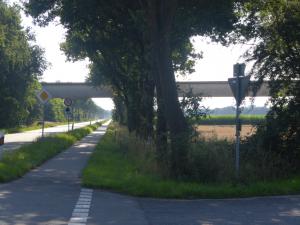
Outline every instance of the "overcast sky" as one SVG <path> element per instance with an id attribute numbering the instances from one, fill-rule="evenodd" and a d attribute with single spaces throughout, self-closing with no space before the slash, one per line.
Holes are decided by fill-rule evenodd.
<path id="1" fill-rule="evenodd" d="M 65 34 L 65 30 L 58 22 L 52 23 L 46 27 L 42 27 L 34 26 L 31 19 L 22 14 L 23 26 L 26 27 L 30 26 L 36 35 L 37 44 L 44 48 L 46 60 L 51 64 L 45 72 L 42 78 L 43 81 L 50 82 L 84 82 L 88 74 L 88 60 L 77 62 L 68 62 L 64 54 L 60 49 L 59 44 L 64 41 Z M 203 59 L 198 61 L 195 67 L 196 72 L 184 78 L 178 78 L 181 80 L 206 81 L 223 81 L 232 76 L 232 65 L 238 62 L 243 62 L 241 56 L 246 50 L 248 46 L 239 45 L 227 47 L 224 47 L 219 44 L 213 43 L 208 43 L 208 40 L 200 37 L 194 37 L 193 40 L 194 46 L 197 52 L 203 52 Z M 233 98 L 208 98 L 204 100 L 205 105 L 213 108 L 229 106 L 233 106 L 235 102 Z M 109 99 L 93 99 L 97 104 L 106 109 L 113 109 L 113 102 Z M 266 99 L 259 98 L 255 102 L 256 105 L 263 106 L 266 100 Z M 246 72 L 251 68 L 248 65 Z M 247 101 L 246 105 L 249 105 L 249 101 Z"/>

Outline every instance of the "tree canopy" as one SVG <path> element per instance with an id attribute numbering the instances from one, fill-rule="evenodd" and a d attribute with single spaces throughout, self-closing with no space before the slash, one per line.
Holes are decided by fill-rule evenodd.
<path id="1" fill-rule="evenodd" d="M 37 22 L 44 25 L 59 15 L 62 24 L 67 28 L 67 40 L 63 47 L 69 57 L 75 59 L 87 57 L 91 60 L 91 79 L 96 85 L 107 83 L 113 87 L 115 98 L 117 118 L 126 123 L 131 131 L 135 130 L 145 138 L 153 136 L 154 100 L 155 96 L 157 107 L 157 122 L 155 132 L 158 152 L 166 150 L 167 139 L 171 140 L 171 152 L 170 169 L 176 177 L 184 176 L 187 170 L 184 166 L 187 159 L 188 127 L 179 103 L 175 80 L 174 71 L 191 71 L 193 66 L 193 58 L 200 57 L 194 53 L 189 38 L 194 35 L 203 35 L 210 36 L 215 40 L 225 43 L 228 32 L 232 30 L 237 19 L 235 11 L 239 1 L 227 0 L 204 0 L 200 1 L 166 0 L 160 0 L 154 1 L 150 0 L 134 1 L 115 0 L 109 1 L 100 0 L 76 1 L 58 1 L 49 0 L 37 1 L 31 0 L 26 4 L 27 12 L 34 17 Z M 167 155 L 166 152 L 159 155 Z"/>
<path id="2" fill-rule="evenodd" d="M 18 6 L 9 6 L 4 2 L 0 0 L 0 84 L 0 127 L 4 127 L 15 126 L 22 123 L 29 123 L 37 117 L 39 110 L 34 95 L 34 91 L 38 86 L 38 77 L 41 76 L 46 64 L 43 58 L 43 51 L 37 46 L 31 43 L 32 37 L 29 31 L 25 31 L 21 25 L 19 10 Z"/>
<path id="3" fill-rule="evenodd" d="M 252 73 L 254 77 L 260 81 L 266 80 L 270 80 L 270 90 L 272 107 L 267 116 L 267 124 L 261 128 L 257 134 L 262 141 L 262 145 L 257 148 L 280 156 L 285 162 L 283 167 L 299 171 L 300 166 L 300 2 L 297 0 L 284 1 L 278 0 L 253 0 L 245 4 L 242 12 L 243 22 L 239 27 L 243 39 L 250 40 L 255 40 L 256 44 L 248 53 L 248 60 L 254 60 L 255 64 Z"/>

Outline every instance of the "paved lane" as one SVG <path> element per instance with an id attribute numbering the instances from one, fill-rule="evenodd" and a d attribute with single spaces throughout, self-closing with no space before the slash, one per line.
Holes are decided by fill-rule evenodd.
<path id="1" fill-rule="evenodd" d="M 272 225 L 276 224 L 285 225 L 300 225 L 300 196 L 265 197 L 257 198 L 238 199 L 216 200 L 161 200 L 142 198 L 135 198 L 118 194 L 98 190 L 94 190 L 92 204 L 90 211 L 89 219 L 87 225 L 179 225 Z"/>
<path id="2" fill-rule="evenodd" d="M 80 188 L 80 174 L 95 146 L 107 128 L 104 126 L 86 137 L 69 149 L 20 179 L 11 183 L 0 185 L 0 225 L 126 225 L 271 225 L 275 224 L 286 225 L 300 225 L 300 196 L 264 197 L 258 198 L 215 200 L 159 200 L 147 198 L 137 198 L 106 191 L 84 189 Z"/>
<path id="3" fill-rule="evenodd" d="M 101 128 L 84 138 L 66 151 L 60 154 L 47 162 L 40 167 L 29 173 L 19 180 L 9 183 L 0 185 L 0 225 L 57 225 L 68 224 L 81 190 L 80 181 L 80 174 L 95 146 L 105 131 L 106 126 L 102 126 Z"/>
<path id="4" fill-rule="evenodd" d="M 42 131 L 43 130 L 39 129 L 38 130 L 26 131 L 26 132 L 10 134 L 5 135 L 5 144 L 1 146 L 0 147 L 0 155 L 2 151 L 12 150 L 17 148 L 24 144 L 32 142 L 41 136 Z M 64 132 L 68 131 L 68 125 L 62 125 L 58 126 L 49 128 L 45 128 L 45 135 L 49 135 L 51 134 Z M 83 122 L 79 123 L 75 123 L 74 125 L 74 129 L 79 128 L 86 126 L 90 124 L 90 122 Z M 92 121 L 93 123 L 97 121 Z M 71 130 L 71 126 L 70 124 L 70 128 Z"/>

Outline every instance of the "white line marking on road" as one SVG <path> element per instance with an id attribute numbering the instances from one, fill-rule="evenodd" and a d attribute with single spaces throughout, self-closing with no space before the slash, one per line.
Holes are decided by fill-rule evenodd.
<path id="1" fill-rule="evenodd" d="M 72 216 L 69 221 L 68 225 L 86 225 L 86 223 L 88 219 L 89 211 L 91 204 L 93 192 L 93 190 L 91 189 L 82 188 L 78 200 L 73 211 Z"/>

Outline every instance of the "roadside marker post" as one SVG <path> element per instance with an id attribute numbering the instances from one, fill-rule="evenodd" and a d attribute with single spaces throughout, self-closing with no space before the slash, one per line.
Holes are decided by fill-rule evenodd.
<path id="1" fill-rule="evenodd" d="M 47 102 L 51 99 L 51 95 L 47 90 L 43 88 L 42 90 L 37 92 L 36 97 L 39 99 L 43 106 L 42 123 L 42 138 L 44 138 L 44 134 L 45 122 L 45 104 L 47 104 Z"/>
<path id="2" fill-rule="evenodd" d="M 228 82 L 232 91 L 236 101 L 236 136 L 235 157 L 235 175 L 237 180 L 239 178 L 240 166 L 240 133 L 242 124 L 240 118 L 241 111 L 240 106 L 246 95 L 250 82 L 250 76 L 245 76 L 244 72 L 245 70 L 245 64 L 235 64 L 233 68 L 233 74 L 234 78 L 230 78 L 229 77 Z"/>

